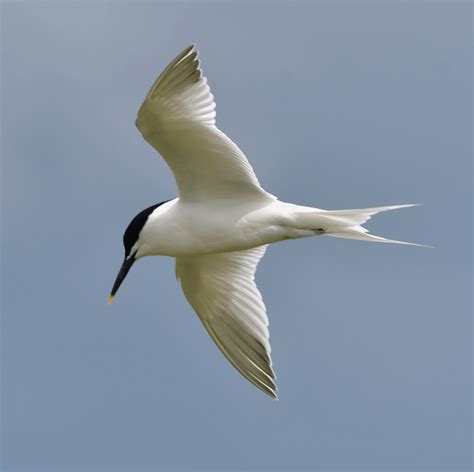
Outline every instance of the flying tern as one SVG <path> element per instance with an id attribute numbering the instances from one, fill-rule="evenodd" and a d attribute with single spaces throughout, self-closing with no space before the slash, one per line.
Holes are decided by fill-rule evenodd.
<path id="1" fill-rule="evenodd" d="M 178 188 L 179 197 L 150 206 L 134 217 L 123 235 L 125 257 L 109 296 L 109 304 L 135 261 L 145 256 L 170 256 L 176 258 L 176 273 L 185 296 L 213 340 L 232 365 L 250 382 L 273 398 L 278 398 L 270 351 L 268 319 L 263 301 L 254 279 L 256 268 L 268 244 L 284 240 L 322 235 L 385 243 L 402 243 L 369 234 L 362 225 L 374 215 L 384 211 L 413 206 L 399 205 L 370 208 L 331 211 L 283 202 L 263 189 L 245 155 L 233 141 L 216 126 L 216 104 L 200 65 L 196 48 L 193 44 L 180 53 L 164 70 L 152 86 L 138 112 L 136 125 L 146 141 L 159 152 L 173 172 Z"/>

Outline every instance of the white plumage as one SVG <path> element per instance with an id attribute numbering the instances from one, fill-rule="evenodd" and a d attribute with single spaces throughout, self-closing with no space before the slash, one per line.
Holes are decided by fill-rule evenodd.
<path id="1" fill-rule="evenodd" d="M 380 242 L 398 242 L 371 235 L 361 225 L 377 213 L 413 205 L 402 205 L 354 210 L 329 211 L 282 202 L 262 188 L 248 160 L 235 143 L 216 127 L 215 101 L 201 69 L 195 46 L 189 46 L 173 60 L 154 83 L 138 113 L 136 124 L 143 136 L 164 158 L 174 174 L 178 186 L 179 198 L 155 206 L 143 211 L 133 219 L 124 236 L 125 258 L 110 297 L 110 302 L 134 261 L 139 258 L 151 255 L 168 255 L 176 258 L 176 273 L 186 297 L 215 343 L 237 370 L 252 383 L 271 396 L 276 398 L 275 376 L 272 367 L 267 316 L 264 303 L 254 280 L 256 268 L 268 244 L 286 239 L 323 235 Z"/>
<path id="2" fill-rule="evenodd" d="M 265 253 L 266 245 L 247 250 L 235 252 L 189 257 L 176 257 L 176 271 L 187 299 L 198 315 L 209 334 L 230 362 L 249 380 L 270 395 L 274 396 L 276 391 L 275 378 L 271 365 L 268 320 L 261 295 L 256 286 L 254 276 L 258 263 Z"/>
<path id="3" fill-rule="evenodd" d="M 181 53 L 165 70 L 152 87 L 139 111 L 136 124 L 146 140 L 162 155 L 175 175 L 181 201 L 192 201 L 238 197 L 243 194 L 258 197 L 262 196 L 270 197 L 261 187 L 255 174 L 247 159 L 237 145 L 215 126 L 216 105 L 206 79 L 202 74 L 197 53 L 192 45 Z"/>

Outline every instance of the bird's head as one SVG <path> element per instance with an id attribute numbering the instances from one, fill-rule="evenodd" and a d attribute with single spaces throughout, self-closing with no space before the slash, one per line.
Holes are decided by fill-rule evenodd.
<path id="1" fill-rule="evenodd" d="M 115 281 L 108 299 L 109 304 L 112 303 L 116 293 L 134 263 L 140 257 L 140 248 L 141 244 L 140 239 L 140 235 L 150 216 L 156 208 L 166 202 L 161 202 L 145 209 L 136 215 L 129 224 L 123 236 L 123 241 L 125 252 L 124 260 Z"/>

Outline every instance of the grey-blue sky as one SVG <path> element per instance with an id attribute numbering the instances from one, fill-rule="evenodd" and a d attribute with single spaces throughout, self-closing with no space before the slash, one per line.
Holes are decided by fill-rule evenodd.
<path id="1" fill-rule="evenodd" d="M 261 2 L 196 2 L 4 2 L 2 59 L 3 295 L 3 465 L 6 470 L 108 470 L 227 469 L 468 470 L 471 456 L 471 175 L 471 2 Z M 322 238 L 283 243 L 270 248 L 256 275 L 270 315 L 273 355 L 282 399 L 275 403 L 245 382 L 226 362 L 206 334 L 176 284 L 172 259 L 150 257 L 134 267 L 112 307 L 105 301 L 122 256 L 121 235 L 128 222 L 141 208 L 176 195 L 172 174 L 134 128 L 135 113 L 151 83 L 170 59 L 190 42 L 197 42 L 218 106 L 218 123 L 247 153 L 264 187 L 284 200 L 331 209 L 420 202 L 426 206 L 380 216 L 369 225 L 375 234 L 437 246 L 434 250 Z"/>

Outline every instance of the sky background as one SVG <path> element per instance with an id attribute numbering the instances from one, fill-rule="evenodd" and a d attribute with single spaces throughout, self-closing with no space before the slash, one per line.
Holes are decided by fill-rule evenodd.
<path id="1" fill-rule="evenodd" d="M 472 13 L 469 1 L 342 2 L 35 2 L 3 1 L 2 88 L 2 255 L 3 470 L 85 471 L 246 470 L 470 471 L 472 431 L 471 296 L 472 130 Z M 243 379 L 218 351 L 184 298 L 174 276 L 174 259 L 149 257 L 135 265 L 111 307 L 105 302 L 123 257 L 122 234 L 132 217 L 148 205 L 177 196 L 172 173 L 134 127 L 135 115 L 151 83 L 174 56 L 193 41 L 198 44 L 204 69 L 217 100 L 218 123 L 244 150 L 264 187 L 283 200 L 332 210 L 417 202 L 425 205 L 379 216 L 368 225 L 375 234 L 436 246 L 432 249 L 368 243 L 324 237 L 280 243 L 269 248 L 256 276 L 269 312 L 274 363 L 281 399 L 274 402 Z"/>

